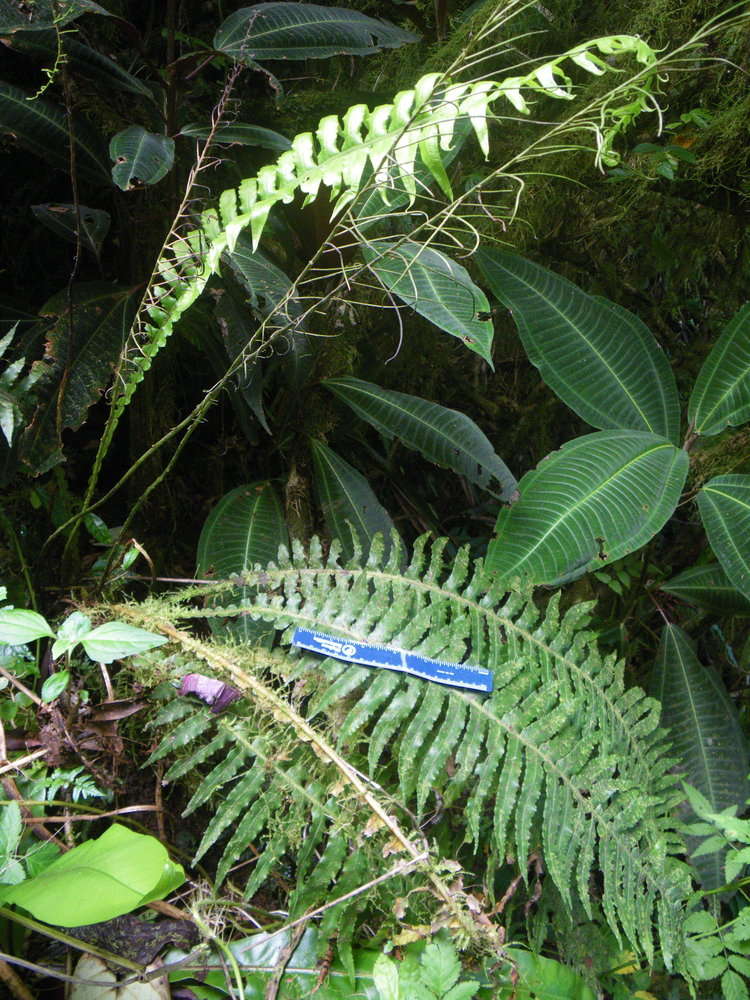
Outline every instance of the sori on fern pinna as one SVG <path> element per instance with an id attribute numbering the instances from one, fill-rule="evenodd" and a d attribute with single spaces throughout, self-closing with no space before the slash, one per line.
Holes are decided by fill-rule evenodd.
<path id="1" fill-rule="evenodd" d="M 561 613 L 555 595 L 542 611 L 527 594 L 498 590 L 464 550 L 446 559 L 446 541 L 419 541 L 409 562 L 396 538 L 386 559 L 378 539 L 365 559 L 361 552 L 342 565 L 335 543 L 326 556 L 319 542 L 280 551 L 278 562 L 221 582 L 116 611 L 120 615 L 163 632 L 247 696 L 219 718 L 180 699 L 168 705 L 157 725 L 169 727 L 152 759 L 181 754 L 165 777 L 169 781 L 196 770 L 201 777 L 187 813 L 210 801 L 215 812 L 198 850 L 198 858 L 223 837 L 218 879 L 223 879 L 250 842 L 263 845 L 246 890 L 252 895 L 282 856 L 297 856 L 298 881 L 292 895 L 291 914 L 341 895 L 386 869 L 405 844 L 396 842 L 388 819 L 413 827 L 408 844 L 415 850 L 425 842 L 419 824 L 435 791 L 447 807 L 461 805 L 452 821 L 465 823 L 465 840 L 477 842 L 489 830 L 497 857 L 513 856 L 523 872 L 531 852 L 539 852 L 565 906 L 591 912 L 595 900 L 615 934 L 651 961 L 657 944 L 667 965 L 680 965 L 682 904 L 691 884 L 670 815 L 676 800 L 668 746 L 658 725 L 659 706 L 638 688 L 625 689 L 622 663 L 599 651 L 584 604 Z M 378 643 L 453 662 L 466 662 L 492 671 L 495 690 L 488 696 L 302 653 L 290 645 L 293 630 L 301 625 L 360 642 Z M 269 622 L 279 631 L 277 648 L 217 647 L 174 626 L 196 618 L 242 615 Z M 345 905 L 326 912 L 324 932 L 341 929 Z M 347 768 L 372 783 L 357 788 Z M 423 878 L 430 869 L 415 865 L 411 879 Z M 197 596 L 223 601 L 196 608 Z M 243 593 L 242 603 L 225 605 L 232 593 Z"/>

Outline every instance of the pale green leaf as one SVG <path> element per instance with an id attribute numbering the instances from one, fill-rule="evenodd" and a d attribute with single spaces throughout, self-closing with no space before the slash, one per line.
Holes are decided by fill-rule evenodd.
<path id="1" fill-rule="evenodd" d="M 722 992 L 725 1000 L 748 1000 L 748 986 L 746 980 L 736 972 L 732 970 L 727 970 L 722 976 L 721 980 Z"/>
<path id="2" fill-rule="evenodd" d="M 725 475 L 716 477 L 709 481 L 698 494 L 697 500 L 701 516 L 709 541 L 731 584 L 750 600 L 750 475 Z"/>
<path id="3" fill-rule="evenodd" d="M 491 353 L 493 334 L 489 304 L 483 292 L 474 284 L 465 268 L 437 250 L 408 240 L 399 240 L 397 244 L 385 238 L 366 243 L 362 249 L 364 259 L 385 288 L 438 327 L 459 339 L 466 347 L 480 355 L 492 367 Z"/>
<path id="4" fill-rule="evenodd" d="M 750 419 L 750 305 L 744 305 L 732 319 L 713 347 L 700 371 L 691 395 L 688 408 L 688 416 L 691 424 L 699 435 L 716 435 L 729 426 L 736 426 Z"/>
<path id="5" fill-rule="evenodd" d="M 674 376 L 667 359 L 651 333 L 637 316 L 610 302 L 587 294 L 563 277 L 515 254 L 495 249 L 482 249 L 475 255 L 493 293 L 511 310 L 527 355 L 549 387 L 588 424 L 601 429 L 630 429 L 662 435 L 676 445 L 679 440 L 679 401 Z"/>
<path id="6" fill-rule="evenodd" d="M 462 413 L 415 396 L 384 389 L 374 384 L 353 378 L 326 379 L 323 384 L 348 405 L 359 416 L 387 436 L 394 436 L 432 462 L 451 469 L 483 489 L 499 488 L 501 500 L 511 500 L 518 484 L 507 467 L 496 454 L 490 442 L 476 424 Z"/>
<path id="7" fill-rule="evenodd" d="M 40 695 L 42 702 L 49 704 L 67 689 L 70 681 L 70 672 L 67 670 L 62 670 L 51 674 L 43 683 Z"/>
<path id="8" fill-rule="evenodd" d="M 598 432 L 575 439 L 543 460 L 536 469 L 524 476 L 519 484 L 521 499 L 511 507 L 499 511 L 495 537 L 489 547 L 486 567 L 508 582 L 516 578 L 528 582 L 549 584 L 573 579 L 590 570 L 597 569 L 639 548 L 659 531 L 676 507 L 688 470 L 688 455 L 661 437 L 643 432 L 618 430 Z"/>
<path id="9" fill-rule="evenodd" d="M 379 1000 L 400 1000 L 399 981 L 399 974 L 397 964 L 386 955 L 382 954 L 377 958 L 373 967 L 373 980 L 378 992 Z"/>
<path id="10" fill-rule="evenodd" d="M 171 862 L 164 847 L 153 837 L 135 833 L 122 826 L 115 824 L 99 837 L 85 842 L 59 857 L 40 874 L 13 887 L 0 889 L 0 900 L 21 906 L 46 923 L 67 927 L 104 921 L 131 911 L 151 900 L 165 896 L 184 881 L 184 873 L 180 865 Z"/>
<path id="11" fill-rule="evenodd" d="M 167 638 L 127 624 L 113 621 L 101 625 L 82 637 L 80 641 L 89 657 L 99 663 L 107 664 L 119 659 L 155 648 L 167 642 Z"/>
<path id="12" fill-rule="evenodd" d="M 12 646 L 24 644 L 46 636 L 54 637 L 54 632 L 44 618 L 39 614 L 30 610 L 4 608 L 0 610 L 0 642 Z"/>

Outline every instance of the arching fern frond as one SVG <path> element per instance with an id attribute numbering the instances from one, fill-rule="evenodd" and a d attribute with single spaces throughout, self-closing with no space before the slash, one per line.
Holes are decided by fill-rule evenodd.
<path id="1" fill-rule="evenodd" d="M 525 74 L 498 81 L 488 79 L 467 83 L 452 83 L 436 72 L 422 77 L 413 88 L 397 94 L 393 102 L 371 109 L 361 104 L 350 107 L 341 118 L 335 115 L 322 118 L 315 132 L 299 133 L 275 163 L 261 168 L 257 175 L 220 194 L 217 207 L 203 211 L 199 225 L 166 241 L 128 340 L 115 389 L 106 437 L 107 447 L 121 414 L 180 318 L 202 293 L 210 277 L 218 271 L 223 251 L 233 249 L 240 233 L 249 228 L 256 248 L 272 208 L 279 202 L 290 203 L 299 191 L 312 201 L 324 186 L 336 201 L 334 215 L 355 199 L 371 166 L 375 185 L 386 189 L 396 175 L 413 198 L 416 193 L 417 157 L 448 198 L 453 196 L 443 160 L 450 148 L 457 122 L 468 119 L 486 156 L 489 151 L 488 122 L 492 105 L 502 98 L 517 112 L 529 115 L 531 94 L 567 100 L 574 96 L 573 81 L 564 67 L 570 62 L 597 76 L 614 69 L 603 57 L 631 53 L 647 73 L 613 104 L 602 106 L 596 141 L 598 159 L 609 161 L 615 136 L 640 113 L 652 107 L 649 86 L 658 57 L 642 39 L 625 35 L 598 38 L 579 45 Z"/>
<path id="2" fill-rule="evenodd" d="M 288 646 L 293 628 L 301 624 L 360 641 L 380 643 L 451 661 L 466 661 L 493 671 L 495 690 L 488 698 L 391 673 L 313 657 L 283 647 L 261 662 L 285 691 L 305 690 L 304 713 L 308 725 L 334 726 L 341 755 L 422 813 L 434 788 L 450 803 L 462 802 L 467 838 L 476 842 L 489 821 L 498 855 L 513 854 L 523 870 L 531 850 L 542 850 L 548 871 L 568 905 L 576 894 L 590 913 L 592 873 L 602 872 L 602 907 L 613 930 L 651 958 L 654 952 L 652 921 L 657 920 L 661 952 L 669 963 L 680 951 L 680 901 L 687 890 L 685 870 L 673 856 L 679 847 L 669 814 L 674 799 L 669 757 L 658 724 L 658 705 L 637 689 L 625 690 L 621 664 L 601 655 L 587 626 L 587 608 L 578 605 L 561 615 L 554 599 L 543 612 L 527 596 L 500 593 L 486 578 L 481 563 L 471 564 L 465 552 L 445 560 L 445 541 L 428 547 L 422 541 L 405 571 L 397 544 L 387 562 L 381 558 L 382 548 L 375 545 L 363 567 L 357 557 L 344 567 L 315 542 L 307 554 L 299 548 L 270 565 L 228 583 L 184 592 L 176 603 L 130 610 L 151 628 L 163 627 L 164 613 L 184 619 L 211 614 L 247 614 L 273 623 L 282 630 L 281 645 Z M 215 594 L 239 584 L 254 587 L 254 601 L 231 608 L 197 609 L 186 605 L 198 592 Z"/>

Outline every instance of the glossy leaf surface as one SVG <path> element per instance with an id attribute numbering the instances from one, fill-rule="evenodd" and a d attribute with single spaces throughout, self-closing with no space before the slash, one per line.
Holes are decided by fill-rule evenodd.
<path id="1" fill-rule="evenodd" d="M 626 428 L 658 434 L 676 444 L 679 440 L 679 401 L 674 377 L 666 357 L 641 319 L 619 306 L 587 294 L 565 278 L 515 254 L 495 249 L 480 249 L 476 258 L 492 292 L 511 310 L 528 357 L 548 386 L 587 423 L 601 429 Z"/>
<path id="2" fill-rule="evenodd" d="M 167 136 L 148 132 L 141 126 L 133 125 L 117 133 L 110 141 L 109 150 L 110 157 L 114 162 L 111 173 L 114 181 L 121 190 L 127 191 L 144 186 L 158 183 L 170 170 L 174 161 L 174 140 Z"/>
<path id="3" fill-rule="evenodd" d="M 688 412 L 690 423 L 700 435 L 718 434 L 728 426 L 736 426 L 750 419 L 750 305 L 744 305 L 732 319 L 710 352 L 700 371 L 690 398 Z"/>
<path id="4" fill-rule="evenodd" d="M 288 534 L 282 505 L 272 484 L 266 480 L 237 487 L 226 494 L 211 511 L 203 526 L 198 544 L 196 573 L 200 576 L 210 575 L 217 579 L 226 579 L 234 574 L 253 569 L 257 565 L 276 561 L 280 545 L 288 545 Z M 255 642 L 269 639 L 274 630 L 267 625 L 244 616 L 236 619 L 222 618 L 210 618 L 212 631 L 219 636 L 228 634 L 238 641 Z M 229 604 L 250 600 L 255 588 L 239 587 L 220 603 Z"/>
<path id="5" fill-rule="evenodd" d="M 686 780 L 703 794 L 717 813 L 732 804 L 741 809 L 748 794 L 748 749 L 736 711 L 721 679 L 715 670 L 700 663 L 689 636 L 679 626 L 669 625 L 664 628 L 652 677 L 651 692 L 662 704 L 661 724 L 669 728 L 673 749 L 680 760 L 678 767 L 684 774 Z M 722 853 L 702 855 L 695 859 L 705 889 L 714 889 L 724 884 Z"/>
<path id="6" fill-rule="evenodd" d="M 500 489 L 501 498 L 507 501 L 515 494 L 517 484 L 509 469 L 495 453 L 490 442 L 473 421 L 462 413 L 415 396 L 384 389 L 372 383 L 352 378 L 327 379 L 323 384 L 359 416 L 387 436 L 397 437 L 408 447 L 420 452 L 424 457 L 438 465 L 449 468 L 483 489 Z"/>
<path id="7" fill-rule="evenodd" d="M 18 904 L 42 922 L 67 927 L 104 921 L 131 911 L 148 902 L 167 895 L 184 882 L 184 872 L 180 865 L 171 862 L 164 847 L 153 837 L 134 833 L 125 827 L 115 824 L 99 837 L 85 842 L 59 857 L 40 874 L 12 887 L 0 887 L 0 902 Z"/>
<path id="8" fill-rule="evenodd" d="M 727 575 L 731 584 L 750 600 L 750 475 L 725 475 L 716 477 L 709 481 L 698 494 L 697 500 L 702 520 L 712 548 Z"/>
<path id="9" fill-rule="evenodd" d="M 750 600 L 734 587 L 719 563 L 713 563 L 708 565 L 691 567 L 661 585 L 660 589 L 698 607 L 728 615 L 750 615 Z"/>
<path id="10" fill-rule="evenodd" d="M 677 505 L 688 470 L 688 455 L 661 437 L 638 431 L 602 431 L 575 439 L 543 460 L 535 469 L 524 476 L 519 484 L 521 499 L 511 507 L 500 511 L 496 526 L 496 537 L 490 544 L 486 565 L 506 582 L 518 578 L 523 582 L 548 584 L 567 581 L 615 560 L 642 546 L 662 527 Z"/>
<path id="11" fill-rule="evenodd" d="M 227 17 L 215 34 L 214 47 L 239 61 L 294 60 L 329 57 L 336 55 L 370 55 L 384 48 L 392 48 L 417 41 L 418 36 L 379 19 L 367 16 L 355 10 L 311 4 L 271 2 L 242 8 Z"/>
<path id="12" fill-rule="evenodd" d="M 384 287 L 441 329 L 456 337 L 467 347 L 481 356 L 492 367 L 491 350 L 493 334 L 489 304 L 483 292 L 474 284 L 465 268 L 438 251 L 411 241 L 404 241 L 395 246 L 385 239 L 370 242 L 363 247 L 363 257 Z"/>
<path id="13" fill-rule="evenodd" d="M 322 442 L 312 441 L 311 446 L 315 476 L 315 486 L 328 528 L 332 536 L 340 539 L 344 552 L 348 555 L 353 553 L 352 531 L 364 550 L 368 549 L 375 535 L 381 533 L 388 549 L 392 533 L 395 529 L 390 517 L 378 500 L 364 476 Z"/>

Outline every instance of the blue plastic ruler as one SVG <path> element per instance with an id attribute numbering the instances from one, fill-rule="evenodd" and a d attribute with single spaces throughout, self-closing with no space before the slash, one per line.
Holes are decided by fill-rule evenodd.
<path id="1" fill-rule="evenodd" d="M 491 693 L 493 687 L 492 674 L 486 669 L 439 661 L 400 649 L 362 643 L 303 628 L 297 628 L 292 639 L 293 644 L 310 651 L 363 666 L 389 669 L 409 674 L 432 682 Z"/>

